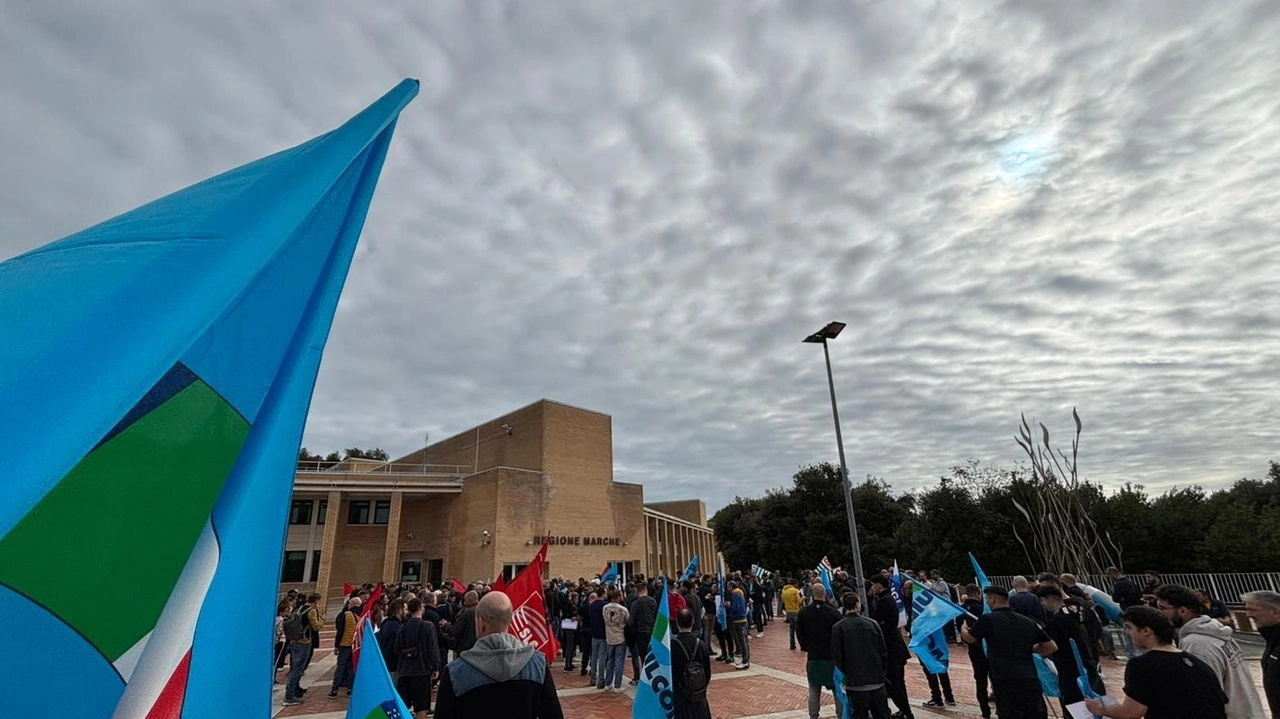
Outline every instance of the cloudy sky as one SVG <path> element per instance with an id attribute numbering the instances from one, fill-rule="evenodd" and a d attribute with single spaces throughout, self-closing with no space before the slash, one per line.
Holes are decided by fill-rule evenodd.
<path id="1" fill-rule="evenodd" d="M 20 253 L 198 180 L 331 129 L 407 75 L 422 79 L 422 94 L 403 114 L 329 342 L 305 436 L 312 450 L 377 445 L 399 454 L 545 396 L 613 415 L 616 478 L 646 484 L 646 499 L 702 496 L 711 507 L 785 483 L 800 464 L 836 458 L 821 349 L 799 340 L 832 319 L 850 326 L 831 347 L 851 475 L 879 474 L 900 490 L 927 485 L 969 458 L 1008 467 L 1020 458 L 1012 438 L 1021 412 L 1044 421 L 1066 440 L 1072 405 L 1083 415 L 1082 474 L 1113 487 L 1129 479 L 1155 488 L 1259 476 L 1280 453 L 1280 298 L 1280 2 L 1107 2 L 560 2 L 39 2 L 0 0 L 0 260 Z"/>

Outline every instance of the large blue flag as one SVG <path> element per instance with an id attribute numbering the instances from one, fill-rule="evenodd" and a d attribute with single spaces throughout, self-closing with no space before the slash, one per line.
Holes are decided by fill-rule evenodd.
<path id="1" fill-rule="evenodd" d="M 0 674 L 0 717 L 46 716 L 52 697 L 64 715 L 93 718 L 162 716 L 189 719 L 271 716 L 272 631 L 286 520 L 303 428 L 321 355 L 397 117 L 419 88 L 407 80 L 341 127 L 320 137 L 210 179 L 0 264 L 0 382 L 0 436 L 24 450 L 7 457 L 0 506 L 0 615 L 7 619 L 6 647 L 14 658 Z M 86 553 L 88 560 L 68 592 L 64 558 Z M 75 677 L 76 691 L 63 691 L 67 677 Z"/>
<path id="2" fill-rule="evenodd" d="M 347 712 L 346 719 L 412 719 L 413 715 L 404 704 L 392 683 L 387 667 L 378 648 L 378 640 L 370 622 L 364 620 L 362 645 L 372 649 L 361 653 L 360 670 L 356 672 Z"/>
<path id="3" fill-rule="evenodd" d="M 699 555 L 694 555 L 685 569 L 682 573 L 679 581 L 682 583 L 687 580 L 691 579 L 697 574 L 699 567 Z"/>
<path id="4" fill-rule="evenodd" d="M 672 681 L 669 593 L 664 579 L 661 601 L 641 673 L 641 677 L 632 706 L 632 719 L 670 719 L 674 712 L 674 698 Z"/>
<path id="5" fill-rule="evenodd" d="M 916 654 L 922 665 L 929 673 L 936 674 L 946 672 L 949 661 L 949 652 L 943 629 L 947 623 L 968 612 L 950 600 L 917 583 L 914 590 L 912 605 L 914 614 L 911 631 L 911 639 L 909 646 Z"/>

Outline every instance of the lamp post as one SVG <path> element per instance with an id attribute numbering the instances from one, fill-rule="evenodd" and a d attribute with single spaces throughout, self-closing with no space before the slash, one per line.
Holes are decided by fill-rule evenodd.
<path id="1" fill-rule="evenodd" d="M 843 492 L 845 500 L 850 539 L 854 562 L 855 580 L 863 614 L 868 612 L 864 575 L 854 512 L 851 499 L 852 485 L 849 479 L 836 400 L 832 370 L 827 340 L 835 339 L 845 327 L 846 323 L 832 322 L 804 339 L 804 343 L 820 343 L 823 347 L 826 364 L 839 457 Z"/>

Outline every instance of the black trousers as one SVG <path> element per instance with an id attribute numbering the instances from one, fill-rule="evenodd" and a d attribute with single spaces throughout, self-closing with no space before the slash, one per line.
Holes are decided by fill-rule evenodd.
<path id="1" fill-rule="evenodd" d="M 908 697 L 905 682 L 905 672 L 906 660 L 896 661 L 891 659 L 886 672 L 888 697 L 892 700 L 898 711 L 908 717 L 913 716 Z"/>
<path id="2" fill-rule="evenodd" d="M 925 671 L 928 684 L 930 689 L 932 702 L 941 703 L 945 700 L 950 703 L 955 703 L 955 701 L 948 673 L 934 674 Z"/>
<path id="3" fill-rule="evenodd" d="M 576 653 L 577 647 L 577 638 L 578 630 L 562 629 L 564 638 L 562 646 L 564 647 L 565 663 L 564 668 L 567 670 L 573 667 L 573 659 Z"/>
<path id="4" fill-rule="evenodd" d="M 993 684 L 996 694 L 995 702 L 999 719 L 1047 719 L 1047 708 L 1038 679 L 1003 681 L 993 679 Z"/>
<path id="5" fill-rule="evenodd" d="M 857 691 L 846 688 L 845 692 L 846 700 L 849 704 L 851 719 L 890 719 L 887 694 L 885 687 L 869 691 Z"/>
<path id="6" fill-rule="evenodd" d="M 758 633 L 764 632 L 765 618 L 765 609 L 763 603 L 756 603 L 753 608 L 753 619 Z"/>
<path id="7" fill-rule="evenodd" d="M 982 717 L 989 718 L 991 714 L 989 687 L 990 677 L 990 666 L 989 659 L 980 650 L 976 652 L 970 652 L 969 656 L 974 675 L 976 694 Z"/>

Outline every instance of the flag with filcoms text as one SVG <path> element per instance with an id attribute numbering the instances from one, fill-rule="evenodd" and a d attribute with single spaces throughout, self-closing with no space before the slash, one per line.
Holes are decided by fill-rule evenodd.
<path id="1" fill-rule="evenodd" d="M 0 717 L 66 716 L 113 719 L 264 717 L 271 716 L 271 636 L 299 447 L 321 357 L 397 119 L 419 88 L 408 79 L 337 129 L 179 191 L 0 264 L 0 437 L 24 450 L 6 457 L 0 502 L 0 615 L 7 621 L 3 647 L 12 658 L 0 673 Z M 93 553 L 69 592 L 64 557 L 80 555 Z"/>
<path id="2" fill-rule="evenodd" d="M 946 672 L 949 661 L 949 651 L 943 628 L 957 617 L 968 613 L 967 611 L 947 598 L 936 593 L 921 584 L 917 584 L 914 590 L 912 604 L 914 616 L 912 624 L 909 648 L 915 652 L 922 665 L 931 675 Z"/>
<path id="3" fill-rule="evenodd" d="M 632 719 L 669 719 L 674 716 L 674 688 L 672 679 L 669 594 L 667 583 L 664 579 L 659 609 L 642 667 L 640 680 L 632 706 Z"/>

